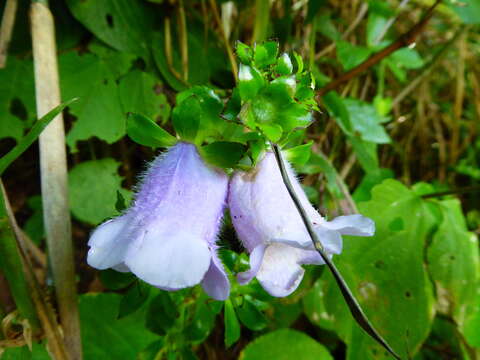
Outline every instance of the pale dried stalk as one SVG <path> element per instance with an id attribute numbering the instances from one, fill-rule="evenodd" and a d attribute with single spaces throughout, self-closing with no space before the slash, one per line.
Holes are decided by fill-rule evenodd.
<path id="1" fill-rule="evenodd" d="M 65 135 L 62 115 L 60 114 L 48 126 L 39 137 L 43 210 L 47 242 L 60 317 L 65 339 L 66 347 L 72 360 L 80 360 L 82 356 L 80 337 L 80 330 L 75 282 L 75 276 L 68 199 L 66 153 L 65 144 Z M 30 11 L 35 73 L 35 82 L 37 113 L 39 118 L 61 103 L 53 17 L 47 6 L 38 2 L 32 2 Z"/>
<path id="2" fill-rule="evenodd" d="M 8 49 L 11 39 L 13 31 L 15 20 L 18 4 L 18 0 L 7 0 L 2 18 L 2 21 L 0 29 L 0 68 L 4 68 L 6 65 Z"/>

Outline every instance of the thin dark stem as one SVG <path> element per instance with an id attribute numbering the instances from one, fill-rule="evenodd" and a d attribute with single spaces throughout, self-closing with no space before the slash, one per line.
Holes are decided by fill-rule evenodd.
<path id="1" fill-rule="evenodd" d="M 448 195 L 463 194 L 461 193 L 479 192 L 480 190 L 480 186 L 478 185 L 474 185 L 476 186 L 471 186 L 462 188 L 454 189 L 446 191 L 422 195 L 422 198 L 425 199 L 444 196 Z"/>
<path id="2" fill-rule="evenodd" d="M 284 184 L 288 191 L 306 227 L 316 250 L 320 255 L 331 272 L 335 279 L 349 308 L 352 315 L 362 329 L 381 345 L 396 359 L 401 359 L 390 346 L 375 329 L 370 322 L 352 293 L 347 284 L 334 264 L 325 252 L 322 244 L 314 230 L 311 222 L 307 214 L 295 192 L 291 182 L 288 176 L 284 162 L 277 144 L 271 143 L 272 148 L 275 155 L 276 160 L 279 167 Z"/>

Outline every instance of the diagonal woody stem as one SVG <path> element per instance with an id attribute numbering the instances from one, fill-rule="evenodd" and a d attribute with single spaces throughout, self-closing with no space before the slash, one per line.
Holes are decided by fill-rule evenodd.
<path id="1" fill-rule="evenodd" d="M 396 359 L 401 359 L 376 330 L 370 322 L 356 299 L 338 270 L 334 264 L 325 252 L 322 244 L 314 230 L 311 222 L 296 193 L 288 176 L 284 162 L 277 144 L 271 143 L 272 148 L 275 155 L 276 160 L 279 167 L 284 184 L 288 191 L 304 223 L 311 238 L 315 248 L 322 258 L 334 277 L 336 282 L 339 287 L 352 315 L 362 329 L 381 345 Z"/>

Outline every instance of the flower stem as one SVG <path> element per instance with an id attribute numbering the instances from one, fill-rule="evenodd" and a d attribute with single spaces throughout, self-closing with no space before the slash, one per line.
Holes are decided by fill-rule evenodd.
<path id="1" fill-rule="evenodd" d="M 325 252 L 324 248 L 319 239 L 307 214 L 295 192 L 286 170 L 285 164 L 281 155 L 280 150 L 277 144 L 271 143 L 272 148 L 275 155 L 276 160 L 279 167 L 284 184 L 288 191 L 306 227 L 316 250 L 320 255 L 331 272 L 334 277 L 336 282 L 339 287 L 352 315 L 362 329 L 381 345 L 396 359 L 401 359 L 390 346 L 375 329 L 368 319 L 361 307 L 349 288 L 347 284 L 334 264 Z"/>

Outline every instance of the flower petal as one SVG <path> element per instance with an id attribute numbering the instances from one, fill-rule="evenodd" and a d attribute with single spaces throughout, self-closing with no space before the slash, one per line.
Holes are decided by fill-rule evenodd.
<path id="1" fill-rule="evenodd" d="M 243 272 L 237 274 L 237 278 L 238 282 L 242 285 L 249 283 L 257 274 L 260 269 L 264 255 L 266 247 L 264 244 L 256 246 L 250 254 L 250 270 Z"/>
<path id="2" fill-rule="evenodd" d="M 302 279 L 304 274 L 304 269 L 298 263 L 303 251 L 283 244 L 275 244 L 270 245 L 266 248 L 261 267 L 256 276 L 264 289 L 271 295 L 277 297 L 282 297 L 287 296 L 296 290 Z"/>
<path id="3" fill-rule="evenodd" d="M 323 226 L 324 225 L 315 225 L 314 228 L 317 235 L 320 241 L 327 253 L 340 254 L 342 250 L 343 246 L 343 241 L 341 236 L 339 232 L 335 230 L 332 230 Z M 313 248 L 310 249 L 313 250 Z"/>
<path id="4" fill-rule="evenodd" d="M 325 222 L 322 225 L 332 230 L 336 230 L 342 235 L 365 236 L 370 236 L 374 235 L 375 231 L 375 224 L 373 220 L 369 218 L 359 214 L 354 215 L 342 216 L 337 217 L 331 221 Z"/>
<path id="5" fill-rule="evenodd" d="M 165 229 L 160 226 L 144 233 L 143 239 L 139 239 L 131 245 L 126 256 L 125 262 L 132 272 L 143 280 L 155 286 L 172 289 L 178 289 L 196 285 L 202 280 L 210 265 L 211 259 L 211 254 L 207 244 L 204 240 L 194 237 L 188 232 L 180 232 L 174 233 L 175 229 Z"/>
<path id="6" fill-rule="evenodd" d="M 102 270 L 122 264 L 129 244 L 129 237 L 128 233 L 125 233 L 125 228 L 130 224 L 130 217 L 125 215 L 108 221 L 100 225 L 92 234 L 88 243 L 90 248 L 87 257 L 87 263 L 93 267 Z"/>
<path id="7" fill-rule="evenodd" d="M 216 252 L 212 250 L 212 259 L 208 270 L 202 282 L 202 286 L 206 293 L 211 297 L 217 300 L 223 301 L 227 299 L 229 295 L 230 289 L 230 285 L 228 277 L 220 261 Z"/>

